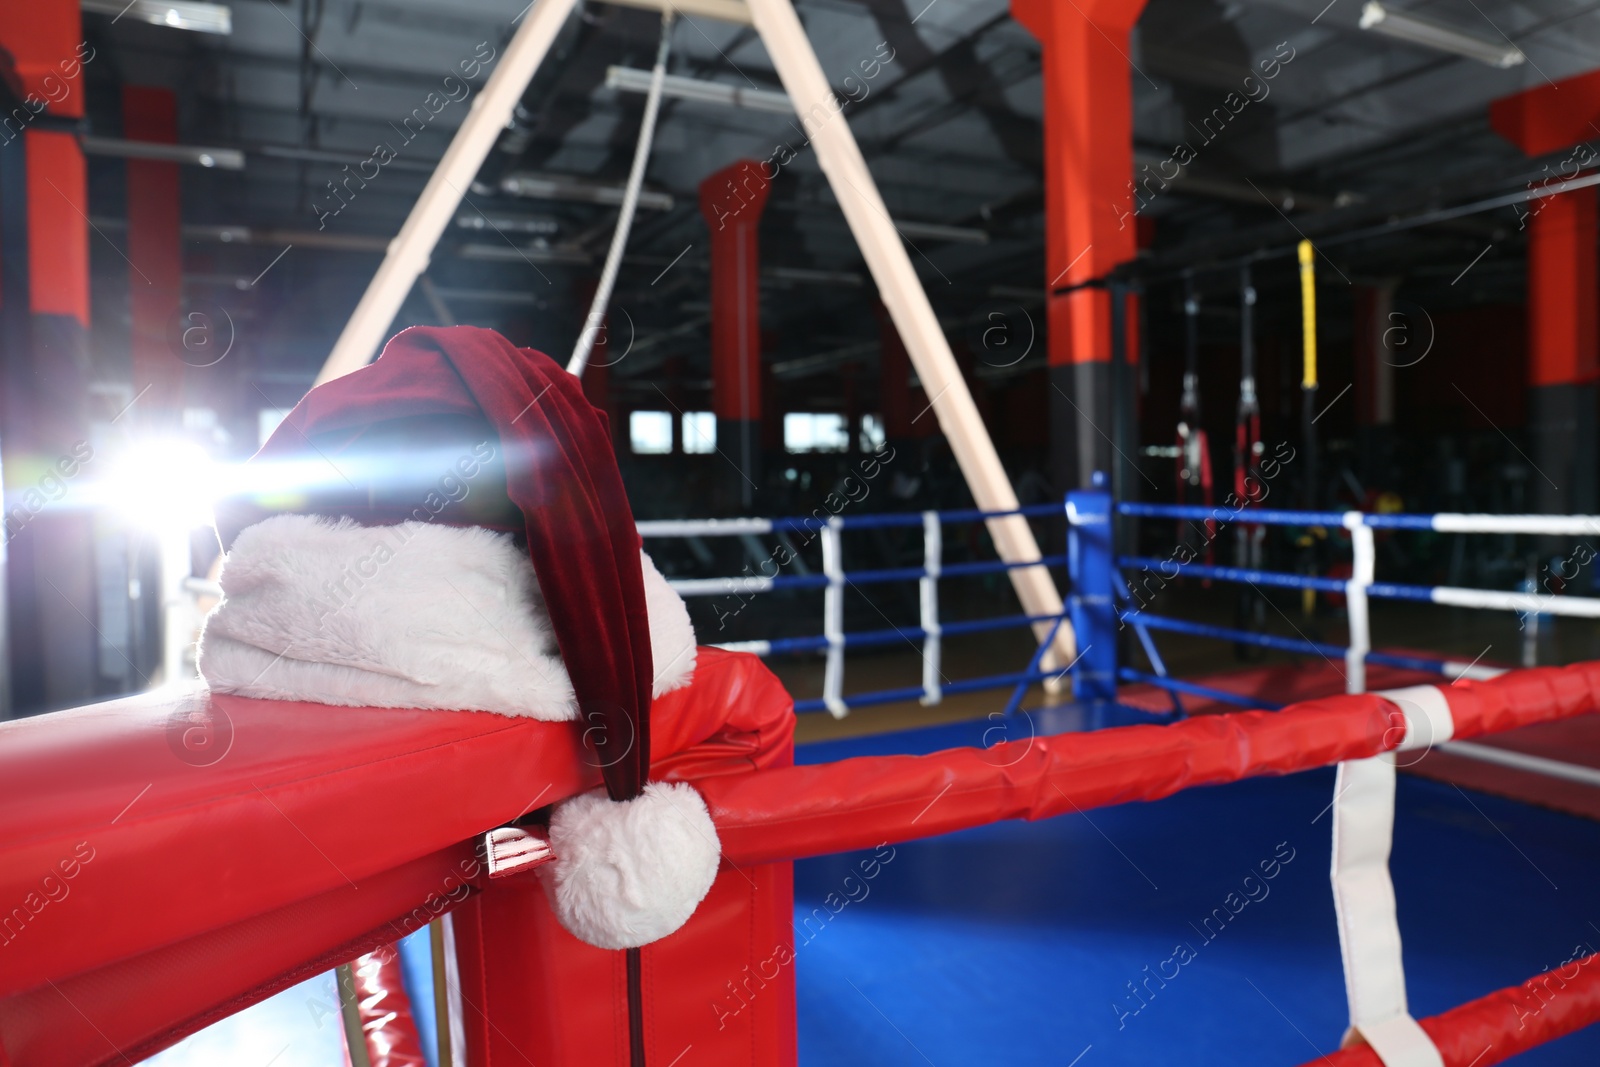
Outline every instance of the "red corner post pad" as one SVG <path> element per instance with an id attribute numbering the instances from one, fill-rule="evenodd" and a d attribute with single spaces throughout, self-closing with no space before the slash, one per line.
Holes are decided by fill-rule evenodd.
<path id="1" fill-rule="evenodd" d="M 393 941 L 480 891 L 471 841 L 477 834 L 601 783 L 599 771 L 574 725 L 485 714 L 350 708 L 214 696 L 186 689 L 164 692 L 0 724 L 0 1047 L 16 1067 L 84 1067 L 142 1059 L 205 1025 L 312 974 Z M 702 648 L 693 683 L 654 702 L 654 776 L 663 779 L 754 770 L 785 764 L 792 750 L 792 700 L 755 657 Z M 770 890 L 779 895 L 788 888 L 785 868 Z"/>
<path id="2" fill-rule="evenodd" d="M 1136 800 L 1154 800 L 1190 787 L 1299 771 L 1372 756 L 1399 746 L 1406 734 L 1402 710 L 1378 694 L 1331 697 L 1292 705 L 1277 713 L 1251 712 L 1199 717 L 1168 725 L 1137 726 L 1036 738 L 980 749 L 955 749 L 924 756 L 867 757 L 826 765 L 796 767 L 699 783 L 717 828 L 725 860 L 741 866 L 863 848 L 954 831 L 1005 819 L 1036 819 Z M 1515 671 L 1488 681 L 1442 686 L 1458 738 L 1493 733 L 1600 709 L 1600 661 L 1564 667 Z"/>

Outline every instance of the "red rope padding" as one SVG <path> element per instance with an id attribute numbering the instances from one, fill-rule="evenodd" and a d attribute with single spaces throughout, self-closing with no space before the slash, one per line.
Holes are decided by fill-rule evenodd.
<path id="1" fill-rule="evenodd" d="M 1517 986 L 1504 989 L 1419 1022 L 1439 1050 L 1445 1067 L 1488 1067 L 1542 1044 L 1574 1032 L 1600 1020 L 1600 954 L 1594 954 L 1533 978 Z M 1384 1067 L 1371 1047 L 1362 1046 L 1321 1056 L 1303 1067 Z"/>
<path id="2" fill-rule="evenodd" d="M 1189 787 L 1281 773 L 1375 755 L 1397 745 L 1403 735 L 1400 711 L 1380 697 L 1366 695 L 1310 701 L 1277 713 L 1253 712 L 1197 717 L 1169 725 L 1146 725 L 1032 738 L 984 748 L 953 749 L 925 756 L 864 757 L 823 765 L 795 767 L 697 783 L 716 824 L 724 858 L 740 866 L 856 849 L 954 831 L 1005 819 L 1038 819 L 1096 807 L 1164 797 Z"/>
<path id="3" fill-rule="evenodd" d="M 1473 682 L 1464 680 L 1442 688 L 1450 704 L 1457 738 L 1498 733 L 1536 723 L 1557 720 L 1600 709 L 1600 661 L 1589 661 L 1558 668 L 1535 668 L 1512 671 L 1487 681 Z"/>
<path id="4" fill-rule="evenodd" d="M 788 768 L 699 783 L 718 830 L 724 857 L 741 866 L 857 849 L 940 834 L 1006 819 L 1036 819 L 1130 801 L 1159 799 L 1195 785 L 1218 784 L 1269 774 L 1286 774 L 1378 754 L 1398 746 L 1405 733 L 1399 708 L 1375 694 L 1331 697 L 1292 705 L 1277 713 L 1249 712 L 1197 717 L 1168 725 L 1137 726 L 1033 738 L 984 749 L 955 749 L 924 756 L 863 757 L 832 764 Z M 1472 737 L 1600 709 L 1600 661 L 1564 667 L 1515 671 L 1488 681 L 1441 687 L 1451 705 L 1456 737 Z"/>

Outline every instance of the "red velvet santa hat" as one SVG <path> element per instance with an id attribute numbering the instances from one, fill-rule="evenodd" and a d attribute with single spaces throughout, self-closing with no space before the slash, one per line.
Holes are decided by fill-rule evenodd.
<path id="1" fill-rule="evenodd" d="M 428 498 L 423 522 L 488 527 L 519 534 L 524 540 L 574 694 L 585 737 L 597 753 L 610 802 L 594 794 L 570 798 L 554 808 L 548 829 L 555 862 L 539 869 L 554 911 L 568 931 L 598 948 L 635 948 L 670 934 L 688 920 L 714 881 L 720 852 L 714 827 L 700 794 L 684 783 L 648 784 L 653 657 L 639 540 L 613 451 L 606 417 L 587 402 L 578 380 L 544 354 L 516 347 L 493 331 L 469 327 L 413 328 L 393 338 L 374 364 L 311 390 L 258 452 L 257 460 L 304 471 L 290 489 L 261 491 L 218 505 L 218 528 L 226 544 L 244 527 L 285 511 L 348 518 L 369 526 L 417 520 L 417 501 Z M 478 476 L 470 493 L 442 497 L 429 486 L 435 467 L 416 458 L 434 448 L 478 455 L 486 434 L 499 438 L 504 487 Z"/>
<path id="2" fill-rule="evenodd" d="M 444 328 L 413 327 L 392 338 L 374 364 L 314 388 L 296 406 L 257 454 L 260 461 L 323 459 L 342 475 L 333 492 L 301 494 L 298 504 L 263 500 L 235 501 L 218 512 L 224 539 L 249 522 L 282 509 L 344 515 L 373 526 L 412 518 L 414 493 L 382 494 L 359 475 L 340 472 L 349 443 L 373 436 L 374 427 L 398 428 L 408 441 L 460 439 L 470 445 L 469 427 L 497 434 L 507 474 L 503 499 L 495 486 L 434 516 L 435 523 L 512 528 L 523 536 L 574 691 L 586 738 L 593 744 L 611 800 L 629 800 L 642 792 L 649 769 L 652 656 L 637 532 L 613 451 L 606 416 L 588 403 L 578 380 L 543 353 L 517 347 L 492 330 L 461 326 Z"/>

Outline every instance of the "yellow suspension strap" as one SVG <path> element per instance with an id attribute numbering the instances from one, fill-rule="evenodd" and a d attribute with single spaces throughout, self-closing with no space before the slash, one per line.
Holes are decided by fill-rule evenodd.
<path id="1" fill-rule="evenodd" d="M 1313 246 L 1311 240 L 1302 240 L 1297 247 L 1301 288 L 1303 332 L 1303 376 L 1302 380 L 1305 481 L 1305 507 L 1314 510 L 1319 506 L 1317 491 L 1318 472 L 1316 438 L 1314 422 L 1316 417 L 1315 406 L 1318 387 L 1315 274 Z M 1309 616 L 1314 611 L 1316 591 L 1308 588 L 1302 591 L 1302 612 Z"/>

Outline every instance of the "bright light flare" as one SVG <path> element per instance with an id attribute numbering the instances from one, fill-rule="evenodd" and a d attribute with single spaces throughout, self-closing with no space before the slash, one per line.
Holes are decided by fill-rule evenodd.
<path id="1" fill-rule="evenodd" d="M 158 440 L 139 443 L 114 460 L 105 488 L 110 506 L 125 520 L 151 530 L 188 530 L 213 523 L 213 505 L 225 492 L 221 467 L 196 443 L 178 440 Z"/>

